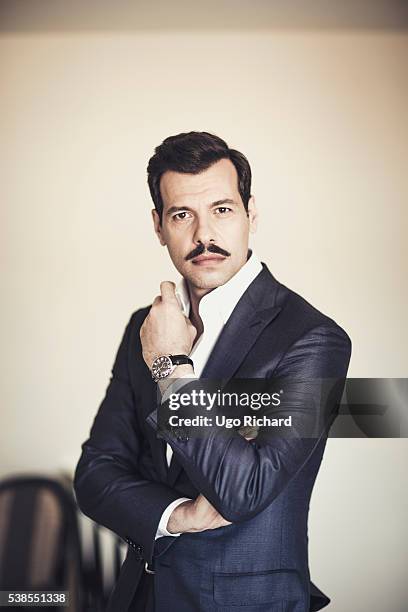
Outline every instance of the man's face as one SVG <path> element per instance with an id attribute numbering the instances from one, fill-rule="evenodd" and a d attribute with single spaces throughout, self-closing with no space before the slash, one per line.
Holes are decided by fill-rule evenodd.
<path id="1" fill-rule="evenodd" d="M 208 291 L 226 283 L 245 263 L 247 259 L 249 232 L 254 232 L 256 228 L 256 211 L 253 197 L 250 198 L 247 214 L 238 190 L 238 179 L 236 169 L 230 160 L 222 159 L 199 174 L 187 174 L 170 171 L 165 172 L 161 178 L 160 189 L 164 206 L 161 225 L 157 212 L 152 210 L 155 229 L 161 244 L 167 246 L 171 258 L 178 271 L 187 281 L 192 290 L 202 295 Z"/>

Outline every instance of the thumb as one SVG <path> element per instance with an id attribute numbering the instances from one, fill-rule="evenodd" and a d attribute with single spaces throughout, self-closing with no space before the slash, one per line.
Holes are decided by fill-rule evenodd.
<path id="1" fill-rule="evenodd" d="M 161 296 L 164 301 L 169 300 L 176 300 L 175 289 L 175 283 L 174 283 L 170 281 L 164 281 L 159 284 L 161 285 L 160 286 Z"/>

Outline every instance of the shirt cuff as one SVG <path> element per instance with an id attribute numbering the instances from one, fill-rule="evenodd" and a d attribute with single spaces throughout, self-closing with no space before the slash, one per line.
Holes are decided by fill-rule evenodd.
<path id="1" fill-rule="evenodd" d="M 161 537 L 166 536 L 176 537 L 182 534 L 180 533 L 171 533 L 166 529 L 169 518 L 174 509 L 182 503 L 186 501 L 191 501 L 191 498 L 182 497 L 177 499 L 170 503 L 164 511 L 161 517 L 157 530 L 155 537 L 155 540 Z"/>
<path id="2" fill-rule="evenodd" d="M 192 379 L 197 379 L 197 376 L 194 374 L 184 374 L 184 375 L 175 379 L 174 382 L 170 383 L 164 392 L 161 398 L 161 404 L 165 403 L 169 398 L 171 394 L 176 393 L 183 387 Z"/>

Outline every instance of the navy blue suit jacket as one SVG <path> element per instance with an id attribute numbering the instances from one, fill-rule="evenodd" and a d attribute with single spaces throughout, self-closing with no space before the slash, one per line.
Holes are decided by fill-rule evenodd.
<path id="1" fill-rule="evenodd" d="M 132 602 L 145 562 L 154 563 L 154 611 L 159 612 L 232 612 L 238 608 L 250 612 L 304 612 L 321 609 L 331 601 L 309 581 L 307 521 L 311 493 L 324 451 L 326 437 L 284 439 L 275 437 L 259 443 L 247 441 L 235 431 L 229 439 L 224 436 L 188 437 L 170 429 L 158 437 L 156 429 L 156 387 L 143 360 L 139 332 L 149 308 L 135 311 L 128 323 L 114 363 L 110 382 L 77 466 L 74 483 L 78 504 L 85 514 L 113 531 L 129 543 L 128 552 L 109 604 L 109 612 L 123 612 L 139 608 Z M 202 374 L 203 379 L 292 377 L 298 379 L 345 378 L 351 354 L 351 342 L 344 330 L 298 295 L 277 281 L 263 263 L 263 269 L 242 296 L 218 339 Z M 213 530 L 154 540 L 161 514 L 169 504 L 181 496 L 195 498 L 200 491 L 232 525 Z M 168 469 L 165 455 L 166 441 L 173 447 L 173 465 Z M 308 388 L 299 394 L 299 408 L 307 410 Z M 341 391 L 338 387 L 330 411 L 340 401 Z"/>

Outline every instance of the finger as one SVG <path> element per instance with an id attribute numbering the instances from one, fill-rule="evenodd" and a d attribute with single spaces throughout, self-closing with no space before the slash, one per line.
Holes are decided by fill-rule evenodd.
<path id="1" fill-rule="evenodd" d="M 161 296 L 163 300 L 176 300 L 175 289 L 175 285 L 173 282 L 169 281 L 163 281 L 160 285 Z"/>
<path id="2" fill-rule="evenodd" d="M 162 300 L 161 296 L 156 296 L 152 304 L 152 306 L 155 306 L 161 303 Z"/>
<path id="3" fill-rule="evenodd" d="M 188 329 L 189 334 L 192 341 L 194 340 L 197 334 L 197 330 L 196 328 L 187 317 L 185 317 Z"/>

